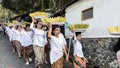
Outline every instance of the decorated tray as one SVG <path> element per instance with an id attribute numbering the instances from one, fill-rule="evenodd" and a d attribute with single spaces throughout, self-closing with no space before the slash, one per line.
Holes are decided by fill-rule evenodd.
<path id="1" fill-rule="evenodd" d="M 111 32 L 108 34 L 115 35 L 120 35 L 120 32 Z"/>
<path id="2" fill-rule="evenodd" d="M 54 25 L 64 25 L 66 23 L 62 22 L 55 22 L 50 24 Z M 43 25 L 47 25 L 49 23 L 43 23 Z"/>
<path id="3" fill-rule="evenodd" d="M 76 29 L 72 31 L 76 32 L 83 32 L 87 30 L 88 29 Z"/>

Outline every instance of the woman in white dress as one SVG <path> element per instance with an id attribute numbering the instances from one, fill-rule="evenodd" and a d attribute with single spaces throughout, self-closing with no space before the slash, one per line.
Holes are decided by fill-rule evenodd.
<path id="1" fill-rule="evenodd" d="M 52 67 L 53 68 L 63 68 L 63 64 L 64 58 L 63 56 L 65 52 L 66 58 L 67 62 L 68 60 L 68 53 L 67 55 L 65 44 L 66 46 L 65 42 L 66 42 L 63 37 L 62 35 L 61 37 L 60 27 L 58 26 L 53 27 L 53 28 L 52 30 L 52 26 L 53 25 L 49 24 L 48 23 L 49 27 L 48 37 L 49 39 L 51 51 L 50 49 L 50 60 Z M 53 32 L 53 36 L 52 34 Z"/>
<path id="2" fill-rule="evenodd" d="M 33 41 L 32 42 L 33 33 L 30 29 L 30 25 L 28 23 L 25 28 L 25 31 L 22 32 L 22 44 L 24 51 L 24 53 L 26 61 L 26 65 L 29 65 L 29 61 L 33 61 L 32 60 L 30 57 L 32 51 L 32 47 Z"/>
<path id="3" fill-rule="evenodd" d="M 41 21 L 37 21 L 34 29 L 34 21 L 35 23 L 34 18 L 32 18 L 32 22 L 30 27 L 33 31 L 33 48 L 35 55 L 35 67 L 40 68 L 41 68 L 42 63 L 43 65 L 44 59 L 44 47 L 47 43 L 46 33 L 42 28 L 42 22 Z"/>

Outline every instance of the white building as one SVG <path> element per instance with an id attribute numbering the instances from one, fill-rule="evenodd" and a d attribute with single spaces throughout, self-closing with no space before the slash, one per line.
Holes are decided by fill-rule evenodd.
<path id="1" fill-rule="evenodd" d="M 83 38 L 101 38 L 116 37 L 120 37 L 120 35 L 116 36 L 117 35 L 110 35 L 107 30 L 107 27 L 110 26 L 120 26 L 120 0 L 81 0 L 77 1 L 76 3 L 74 3 L 67 7 L 65 11 L 66 11 L 65 18 L 66 16 L 67 21 L 69 24 L 82 23 L 87 23 L 91 26 L 82 34 L 83 36 Z M 67 30 L 66 31 L 66 35 L 69 36 L 71 35 L 67 33 L 71 31 Z M 87 13 L 87 17 L 86 15 Z"/>

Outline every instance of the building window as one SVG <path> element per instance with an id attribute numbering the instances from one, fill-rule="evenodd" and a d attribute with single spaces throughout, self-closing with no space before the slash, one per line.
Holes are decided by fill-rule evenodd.
<path id="1" fill-rule="evenodd" d="M 84 20 L 88 19 L 93 18 L 93 7 L 82 11 L 82 20 Z"/>

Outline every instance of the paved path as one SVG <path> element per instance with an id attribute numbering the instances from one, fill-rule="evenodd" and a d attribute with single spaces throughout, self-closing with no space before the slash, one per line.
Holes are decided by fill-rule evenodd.
<path id="1" fill-rule="evenodd" d="M 12 50 L 12 48 L 9 42 L 6 37 L 0 37 L 0 68 L 34 68 L 34 66 L 33 62 L 29 64 L 31 65 L 27 66 L 26 67 L 25 62 L 24 58 L 18 59 L 17 54 L 18 53 L 13 53 Z"/>
<path id="2" fill-rule="evenodd" d="M 18 53 L 13 53 L 12 50 L 12 48 L 9 42 L 6 37 L 0 37 L 0 68 L 35 68 L 34 65 L 34 61 L 33 59 L 33 63 L 32 61 L 29 66 L 27 66 L 25 65 L 25 61 L 23 57 L 20 59 L 18 59 L 17 54 Z M 72 66 L 65 63 L 63 64 L 65 64 L 64 68 L 74 68 Z M 47 65 L 43 65 L 42 68 L 51 68 L 50 64 L 45 64 Z M 34 58 L 34 56 L 32 57 Z"/>

